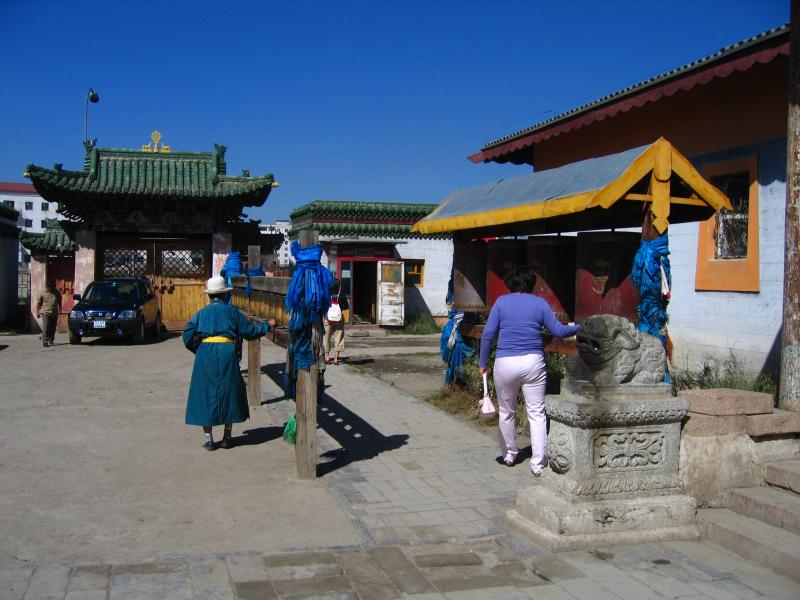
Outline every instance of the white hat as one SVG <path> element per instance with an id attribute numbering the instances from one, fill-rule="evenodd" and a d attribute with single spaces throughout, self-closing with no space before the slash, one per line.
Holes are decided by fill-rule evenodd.
<path id="1" fill-rule="evenodd" d="M 225 293 L 232 291 L 233 287 L 226 287 L 225 279 L 221 276 L 214 276 L 207 280 L 206 289 L 203 291 L 209 295 L 217 295 Z"/>

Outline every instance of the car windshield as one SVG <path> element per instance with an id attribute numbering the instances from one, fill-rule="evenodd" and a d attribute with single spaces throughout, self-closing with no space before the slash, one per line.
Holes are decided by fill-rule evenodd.
<path id="1" fill-rule="evenodd" d="M 135 282 L 119 281 L 99 281 L 92 284 L 86 292 L 84 299 L 96 301 L 134 301 L 139 300 Z"/>

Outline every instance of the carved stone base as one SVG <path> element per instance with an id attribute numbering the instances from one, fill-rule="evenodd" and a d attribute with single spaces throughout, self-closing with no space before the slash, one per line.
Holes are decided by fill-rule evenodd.
<path id="1" fill-rule="evenodd" d="M 695 502 L 693 498 L 683 495 L 658 496 L 645 498 L 605 499 L 588 502 L 571 502 L 562 495 L 543 485 L 535 485 L 518 492 L 516 508 L 508 511 L 507 516 L 511 524 L 540 544 L 552 550 L 567 550 L 597 546 L 661 541 L 694 539 L 698 537 L 698 529 L 695 523 Z"/>
<path id="2" fill-rule="evenodd" d="M 548 453 L 552 475 L 545 478 L 545 484 L 568 497 L 580 500 L 595 500 L 601 497 L 638 497 L 681 493 L 682 489 L 678 474 L 678 461 L 681 419 L 687 414 L 688 401 L 669 395 L 667 386 L 659 385 L 610 388 L 601 391 L 599 399 L 593 400 L 567 393 L 559 396 L 547 396 L 545 402 L 550 422 Z"/>
<path id="3" fill-rule="evenodd" d="M 687 413 L 688 401 L 670 396 L 668 385 L 661 384 L 611 386 L 595 386 L 573 382 L 580 395 L 568 391 L 559 396 L 547 396 L 545 400 L 546 411 L 550 419 L 548 446 L 549 469 L 537 484 L 518 493 L 516 509 L 508 512 L 509 520 L 540 543 L 554 549 L 580 548 L 588 546 L 695 538 L 699 534 L 695 522 L 695 500 L 685 495 L 678 473 L 681 421 Z"/>

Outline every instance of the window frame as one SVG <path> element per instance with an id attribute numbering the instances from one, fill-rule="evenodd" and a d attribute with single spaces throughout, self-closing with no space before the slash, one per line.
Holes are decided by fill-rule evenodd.
<path id="1" fill-rule="evenodd" d="M 24 204 L 24 210 L 33 210 L 33 201 L 25 201 Z"/>
<path id="2" fill-rule="evenodd" d="M 404 265 L 404 272 L 405 286 L 414 286 L 418 288 L 424 287 L 425 259 L 403 259 Z M 410 282 L 409 275 L 419 275 L 419 283 Z M 419 268 L 419 272 L 412 271 L 409 267 L 413 265 Z"/>
<path id="3" fill-rule="evenodd" d="M 760 292 L 759 269 L 759 195 L 758 160 L 756 154 L 745 157 L 706 164 L 701 167 L 702 175 L 708 180 L 715 177 L 747 171 L 749 175 L 748 206 L 748 226 L 747 257 L 740 258 L 717 259 L 715 233 L 718 217 L 716 213 L 706 221 L 698 223 L 698 239 L 695 287 L 696 291 Z"/>

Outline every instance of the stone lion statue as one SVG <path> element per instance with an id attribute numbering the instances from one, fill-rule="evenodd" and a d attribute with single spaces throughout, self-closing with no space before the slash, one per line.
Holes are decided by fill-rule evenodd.
<path id="1" fill-rule="evenodd" d="M 659 339 L 654 336 L 639 331 L 631 321 L 623 317 L 612 315 L 593 315 L 584 320 L 576 337 L 579 357 L 569 356 L 565 362 L 567 377 L 574 382 L 587 381 L 599 386 L 610 386 L 630 384 L 651 384 L 663 382 L 666 369 L 666 358 L 664 349 Z"/>

